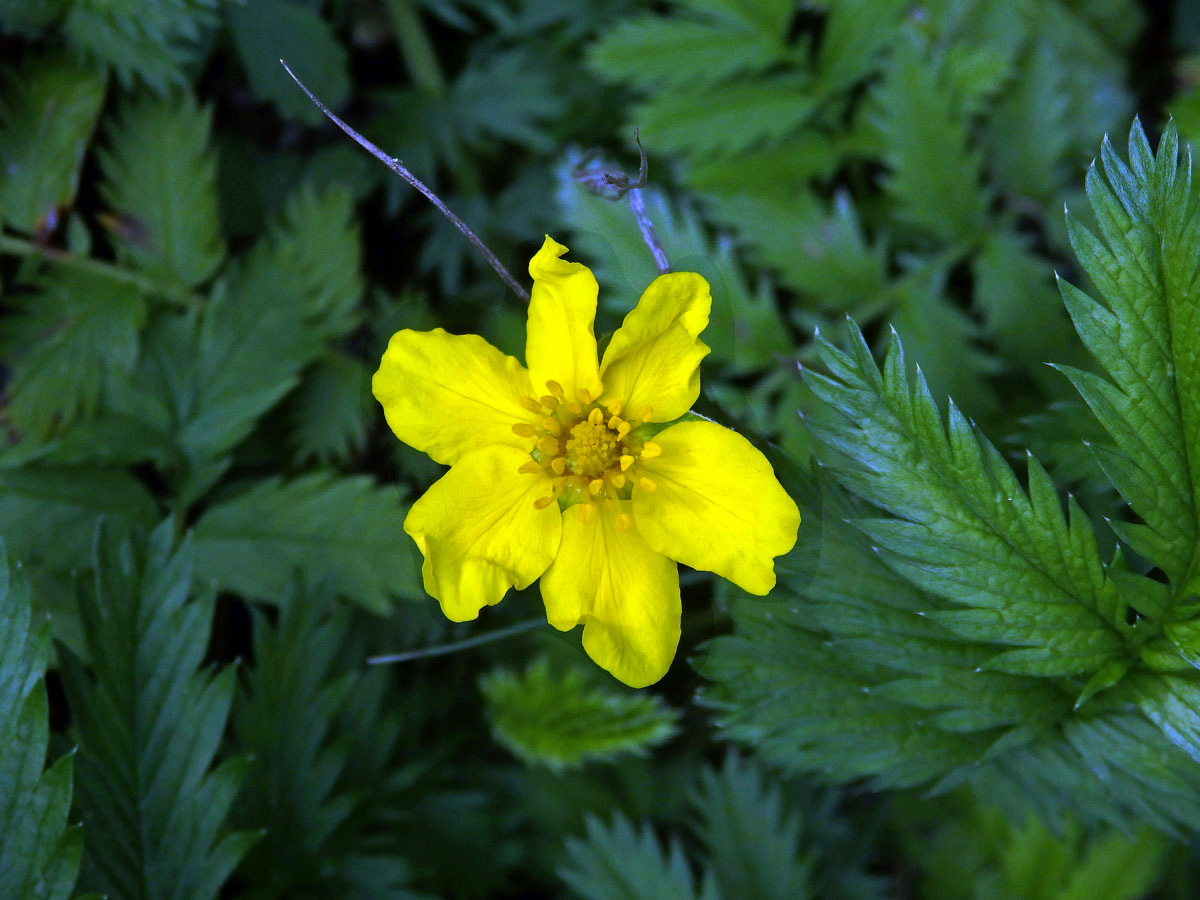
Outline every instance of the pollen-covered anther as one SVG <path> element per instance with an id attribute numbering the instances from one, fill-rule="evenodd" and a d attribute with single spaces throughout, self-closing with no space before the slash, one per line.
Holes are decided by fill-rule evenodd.
<path id="1" fill-rule="evenodd" d="M 549 496 L 540 497 L 535 500 L 533 504 L 534 508 L 540 510 L 545 508 L 551 504 L 556 499 L 554 495 L 547 495 Z"/>
<path id="2" fill-rule="evenodd" d="M 621 400 L 615 399 L 607 403 L 606 407 L 611 416 L 619 416 L 623 405 Z"/>
<path id="3" fill-rule="evenodd" d="M 550 412 L 554 412 L 559 407 L 559 399 L 551 395 L 544 395 L 540 397 L 541 407 Z"/>
<path id="4" fill-rule="evenodd" d="M 541 464 L 534 460 L 529 460 L 522 465 L 517 471 L 521 474 L 536 474 L 544 471 Z"/>
<path id="5" fill-rule="evenodd" d="M 627 481 L 625 474 L 620 472 L 618 472 L 611 475 L 610 480 L 613 486 L 618 490 L 624 487 Z"/>
<path id="6" fill-rule="evenodd" d="M 645 459 L 652 459 L 661 455 L 662 451 L 662 446 L 652 441 L 646 441 L 643 445 L 638 456 Z"/>
<path id="7" fill-rule="evenodd" d="M 588 423 L 593 426 L 598 426 L 604 423 L 604 415 L 599 408 L 593 408 L 589 414 L 588 419 Z"/>
<path id="8" fill-rule="evenodd" d="M 638 487 L 648 493 L 653 493 L 657 488 L 657 483 L 648 477 L 643 477 L 638 480 Z"/>
<path id="9" fill-rule="evenodd" d="M 564 457 L 559 456 L 552 459 L 550 466 L 555 475 L 563 475 L 566 468 L 566 461 Z"/>
<path id="10" fill-rule="evenodd" d="M 512 426 L 513 433 L 521 437 L 532 437 L 536 434 L 537 430 L 534 425 L 527 423 L 517 423 Z"/>
<path id="11" fill-rule="evenodd" d="M 542 404 L 530 397 L 520 397 L 518 401 L 523 408 L 533 413 L 537 414 L 542 412 Z"/>
<path id="12" fill-rule="evenodd" d="M 567 401 L 565 405 L 568 411 L 574 415 L 579 416 L 583 415 L 583 408 L 581 404 L 575 401 Z"/>
<path id="13" fill-rule="evenodd" d="M 560 450 L 559 439 L 548 435 L 542 437 L 538 442 L 537 447 L 543 453 L 549 456 L 553 456 L 558 454 Z"/>
<path id="14" fill-rule="evenodd" d="M 564 389 L 560 383 L 554 380 L 547 380 L 546 385 L 547 388 L 552 395 L 561 401 L 565 397 L 565 393 Z"/>
<path id="15" fill-rule="evenodd" d="M 604 479 L 593 479 L 588 484 L 588 490 L 591 495 L 594 496 L 598 495 L 604 486 Z"/>
<path id="16" fill-rule="evenodd" d="M 627 472 L 636 460 L 632 455 L 621 455 L 619 462 L 620 466 L 622 472 Z"/>
<path id="17" fill-rule="evenodd" d="M 584 407 L 592 403 L 593 398 L 589 390 L 581 387 L 578 391 L 578 397 L 580 402 Z"/>
<path id="18" fill-rule="evenodd" d="M 561 424 L 557 419 L 550 417 L 543 419 L 542 425 L 543 429 L 551 434 L 557 435 L 561 433 Z"/>

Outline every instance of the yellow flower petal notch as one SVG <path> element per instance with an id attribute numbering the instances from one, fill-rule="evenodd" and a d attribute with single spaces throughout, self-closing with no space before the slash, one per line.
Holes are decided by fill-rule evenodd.
<path id="1" fill-rule="evenodd" d="M 563 631 L 583 624 L 583 648 L 594 661 L 624 683 L 638 688 L 657 682 L 668 671 L 679 642 L 681 609 L 677 562 L 721 575 L 753 593 L 766 594 L 775 584 L 774 559 L 793 548 L 800 520 L 798 508 L 778 482 L 768 460 L 743 437 L 714 423 L 692 419 L 662 426 L 684 416 L 699 394 L 699 365 L 710 349 L 698 338 L 708 322 L 712 302 L 707 281 L 694 273 L 671 273 L 654 280 L 614 334 L 601 361 L 593 331 L 599 287 L 587 267 L 564 259 L 568 249 L 548 237 L 529 265 L 534 282 L 528 316 L 525 366 L 476 337 L 403 330 L 393 337 L 374 377 L 373 390 L 396 437 L 452 468 L 412 506 L 403 526 L 424 555 L 423 582 L 449 619 L 465 622 L 501 600 L 510 587 L 524 588 L 540 577 L 548 623 Z"/>

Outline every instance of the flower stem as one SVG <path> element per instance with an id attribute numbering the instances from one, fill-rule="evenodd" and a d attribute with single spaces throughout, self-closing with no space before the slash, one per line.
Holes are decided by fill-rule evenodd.
<path id="1" fill-rule="evenodd" d="M 530 301 L 529 293 L 516 280 L 500 260 L 462 219 L 452 211 L 422 182 L 413 175 L 398 158 L 391 157 L 352 128 L 324 105 L 298 78 L 285 61 L 281 59 L 281 64 L 292 78 L 319 110 L 352 139 L 424 196 L 477 248 L 500 278 L 525 302 Z"/>
<path id="2" fill-rule="evenodd" d="M 509 627 L 490 631 L 486 633 L 462 640 L 406 652 L 369 657 L 367 660 L 368 664 L 384 664 L 405 662 L 449 654 L 506 638 L 535 628 L 545 623 L 545 618 L 535 618 L 521 622 Z"/>
<path id="3" fill-rule="evenodd" d="M 33 241 L 0 234 L 0 254 L 30 257 L 41 257 L 57 265 L 95 275 L 110 281 L 130 286 L 146 294 L 186 308 L 202 306 L 202 299 L 188 290 L 157 281 L 143 274 L 125 269 L 105 261 L 42 245 Z"/>
<path id="4" fill-rule="evenodd" d="M 630 206 L 641 233 L 643 240 L 650 250 L 660 274 L 664 274 L 670 271 L 670 264 L 664 249 L 659 241 L 646 211 L 640 188 L 631 188 L 628 193 Z"/>

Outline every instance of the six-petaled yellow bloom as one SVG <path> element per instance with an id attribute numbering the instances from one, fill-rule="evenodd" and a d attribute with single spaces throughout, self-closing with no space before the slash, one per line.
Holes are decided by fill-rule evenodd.
<path id="1" fill-rule="evenodd" d="M 694 273 L 669 273 L 654 280 L 614 334 L 600 362 L 593 330 L 599 287 L 587 267 L 561 259 L 568 249 L 549 238 L 528 266 L 534 285 L 528 311 L 526 367 L 477 336 L 403 330 L 392 337 L 372 386 L 397 437 L 451 469 L 413 505 L 403 525 L 424 556 L 423 584 L 453 622 L 475 619 L 483 606 L 497 604 L 510 587 L 524 588 L 539 578 L 548 621 L 562 631 L 583 623 L 583 646 L 594 661 L 631 687 L 650 685 L 665 675 L 679 643 L 681 610 L 677 562 L 721 575 L 754 594 L 766 594 L 775 584 L 773 559 L 793 548 L 800 519 L 798 508 L 778 483 L 768 460 L 742 436 L 707 420 L 687 420 L 662 428 L 687 413 L 699 394 L 699 364 L 710 349 L 698 339 L 709 320 L 711 298 L 707 281 Z"/>

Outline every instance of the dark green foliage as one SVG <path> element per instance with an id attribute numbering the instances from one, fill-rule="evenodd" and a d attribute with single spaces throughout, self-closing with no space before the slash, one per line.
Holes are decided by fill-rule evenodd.
<path id="1" fill-rule="evenodd" d="M 264 830 L 264 836 L 242 863 L 241 875 L 256 886 L 252 897 L 294 900 L 340 896 L 400 900 L 417 896 L 405 889 L 412 871 L 394 835 L 377 831 L 379 824 L 374 818 L 391 788 L 384 765 L 390 760 L 399 730 L 397 716 L 383 708 L 383 670 L 363 674 L 360 659 L 350 663 L 347 613 L 343 610 L 327 613 L 333 598 L 328 592 L 300 593 L 283 605 L 278 625 L 272 627 L 263 611 L 254 611 L 254 666 L 247 671 L 231 719 L 237 744 L 253 758 L 235 815 L 242 826 Z M 347 714 L 347 708 L 357 705 L 356 716 Z"/>
<path id="2" fill-rule="evenodd" d="M 4 548 L 0 544 L 0 799 L 0 836 L 0 897 L 4 900 L 66 900 L 70 895 L 77 875 L 83 843 L 80 827 L 66 827 L 72 784 L 72 756 L 64 756 L 43 772 L 49 735 L 47 700 L 44 680 L 49 632 L 48 622 L 34 627 L 26 584 L 19 568 L 11 570 Z"/>
<path id="3" fill-rule="evenodd" d="M 91 667 L 60 646 L 64 682 L 79 743 L 79 802 L 83 817 L 86 850 L 81 882 L 116 900 L 163 898 L 206 900 L 216 897 L 226 879 L 258 834 L 228 831 L 223 824 L 247 763 L 236 757 L 213 767 L 232 699 L 234 670 L 201 671 L 212 610 L 211 591 L 193 596 L 194 552 L 189 539 L 176 546 L 169 520 L 156 528 L 143 543 L 103 529 L 96 537 L 94 582 L 78 592 Z"/>
<path id="4" fill-rule="evenodd" d="M 809 371 L 805 379 L 826 406 L 811 426 L 827 449 L 830 472 L 857 500 L 835 489 L 824 474 L 793 473 L 793 483 L 819 521 L 794 554 L 803 574 L 796 582 L 806 602 L 744 604 L 739 638 L 719 639 L 702 669 L 720 683 L 709 700 L 729 710 L 723 718 L 731 734 L 765 743 L 771 756 L 836 779 L 869 776 L 889 787 L 985 778 L 996 795 L 1020 796 L 1044 810 L 1074 809 L 1091 819 L 1196 826 L 1199 808 L 1178 798 L 1194 795 L 1200 772 L 1191 565 L 1196 529 L 1188 428 L 1196 397 L 1193 326 L 1196 210 L 1185 165 L 1178 165 L 1174 130 L 1168 127 L 1156 158 L 1135 122 L 1127 167 L 1105 144 L 1105 178 L 1092 172 L 1088 190 L 1108 247 L 1077 224 L 1071 230 L 1082 261 L 1107 302 L 1101 306 L 1067 284 L 1062 291 L 1085 344 L 1122 387 L 1075 369 L 1067 372 L 1118 446 L 1095 449 L 1103 467 L 1144 525 L 1114 525 L 1119 536 L 1163 572 L 1169 584 L 1147 577 L 1118 552 L 1110 562 L 1101 557 L 1092 523 L 1069 496 L 1066 517 L 1057 490 L 1035 458 L 1028 456 L 1025 483 L 952 402 L 944 422 L 920 372 L 910 378 L 896 337 L 880 371 L 854 325 L 845 327 L 849 353 L 819 342 L 827 375 Z M 832 701 L 842 710 L 833 732 L 811 710 Z M 1102 794 L 1091 779 L 1096 770 L 1107 773 Z"/>
<path id="5" fill-rule="evenodd" d="M 608 760 L 629 753 L 644 755 L 653 747 L 669 740 L 677 731 L 678 714 L 653 696 L 619 693 L 611 688 L 590 684 L 584 674 L 574 669 L 556 673 L 547 658 L 540 658 L 520 674 L 503 669 L 490 672 L 481 679 L 480 688 L 487 701 L 494 736 L 508 749 L 527 763 L 545 765 L 554 770 L 578 766 L 586 762 Z"/>

